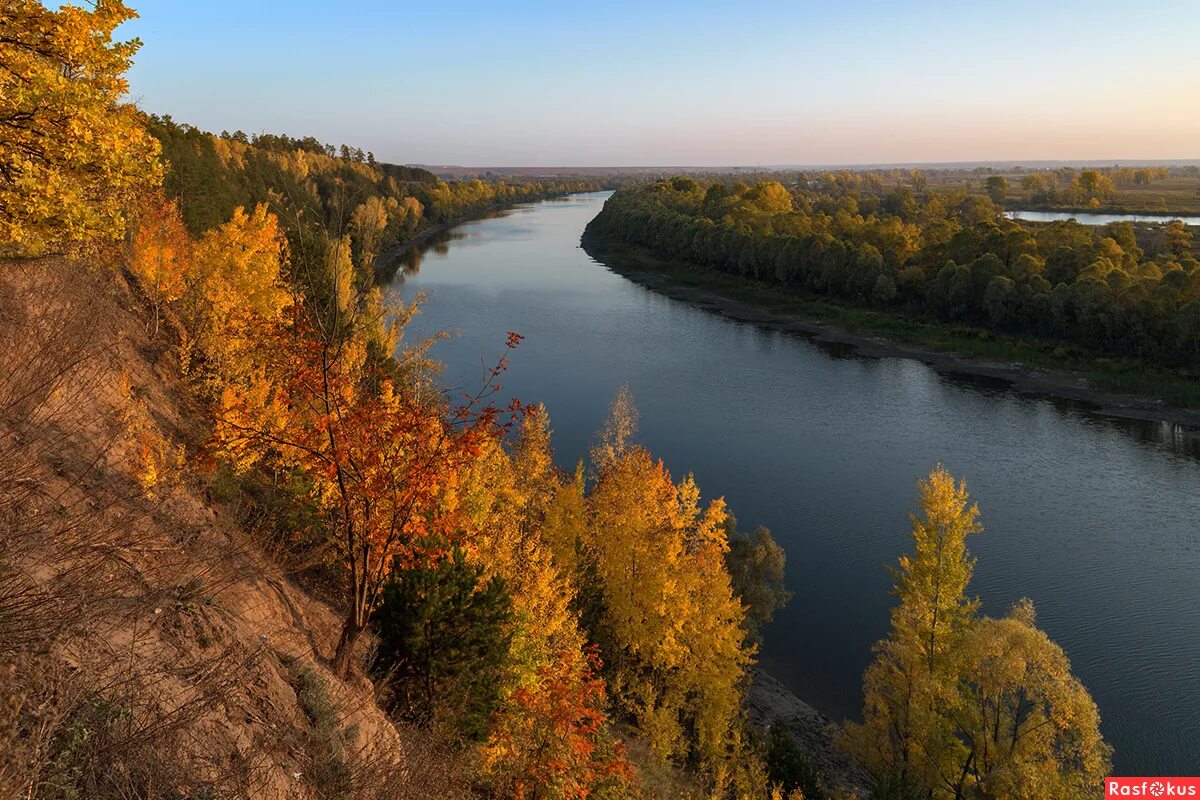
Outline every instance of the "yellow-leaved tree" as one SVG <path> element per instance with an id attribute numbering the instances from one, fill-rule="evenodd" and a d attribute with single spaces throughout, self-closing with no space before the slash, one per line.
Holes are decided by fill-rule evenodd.
<path id="1" fill-rule="evenodd" d="M 250 353 L 271 330 L 282 321 L 294 298 L 283 279 L 282 273 L 287 257 L 287 242 L 277 218 L 261 203 L 249 215 L 239 206 L 228 222 L 205 233 L 192 249 L 192 267 L 187 291 L 182 301 L 184 322 L 188 338 L 187 349 L 199 348 L 219 388 L 246 374 L 252 367 Z"/>
<path id="2" fill-rule="evenodd" d="M 154 333 L 157 334 L 162 307 L 178 300 L 184 295 L 192 278 L 192 240 L 183 222 L 177 201 L 168 200 L 158 191 L 149 194 L 143 199 L 134 232 L 130 253 L 130 269 L 136 275 L 149 296 L 154 307 Z"/>
<path id="3" fill-rule="evenodd" d="M 876 645 L 876 658 L 864 675 L 864 723 L 847 723 L 840 742 L 874 775 L 878 797 L 888 798 L 1080 798 L 1095 797 L 1109 763 L 1109 749 L 1099 733 L 1099 716 L 1092 698 L 1072 675 L 1065 653 L 1034 625 L 1033 604 L 1023 600 L 1002 620 L 977 617 L 979 602 L 965 594 L 975 565 L 966 548 L 966 538 L 982 529 L 964 486 L 939 464 L 919 485 L 918 513 L 911 515 L 914 553 L 902 557 L 894 573 L 899 604 L 893 611 L 891 634 Z"/>
<path id="4" fill-rule="evenodd" d="M 960 695 L 954 715 L 960 737 L 967 745 L 959 770 L 943 793 L 949 796 L 1026 799 L 1043 798 L 1095 798 L 1110 767 L 1110 749 L 1100 737 L 1098 709 L 1084 686 L 1073 674 L 1066 653 L 1036 626 L 1033 603 L 1024 598 L 1002 619 L 981 618 L 964 642 L 966 670 L 960 681 Z"/>
<path id="5" fill-rule="evenodd" d="M 902 797 L 937 782 L 940 770 L 957 760 L 960 745 L 942 711 L 955 703 L 963 640 L 979 603 L 965 595 L 975 565 L 965 546 L 967 536 L 980 532 L 977 506 L 969 504 L 965 484 L 958 484 L 940 464 L 919 486 L 918 513 L 910 514 L 914 554 L 902 556 L 894 573 L 899 604 L 892 612 L 892 634 L 876 645 L 876 659 L 864 676 L 864 723 L 847 725 L 847 746 L 876 777 L 882 789 Z"/>
<path id="6" fill-rule="evenodd" d="M 745 645 L 742 627 L 745 611 L 733 592 L 724 557 L 727 549 L 724 502 L 718 498 L 701 509 L 699 489 L 691 476 L 676 484 L 664 465 L 630 440 L 636 429 L 636 413 L 627 389 L 620 390 L 593 454 L 595 485 L 588 497 L 589 520 L 587 546 L 603 598 L 603 631 L 593 632 L 601 641 L 615 698 L 662 758 L 698 757 L 718 785 L 731 779 L 730 756 L 739 749 L 741 692 L 754 649 Z"/>
<path id="7" fill-rule="evenodd" d="M 161 179 L 158 142 L 144 128 L 135 107 L 123 102 L 128 86 L 124 76 L 140 41 L 113 42 L 114 29 L 137 15 L 119 0 L 97 0 L 90 9 L 65 4 L 55 12 L 36 0 L 3 0 L 0 4 L 0 246 L 13 255 L 38 255 L 97 240 L 119 240 L 125 233 L 126 211 L 134 194 Z"/>
<path id="8" fill-rule="evenodd" d="M 596 672 L 600 663 L 590 648 L 572 606 L 576 591 L 569 567 L 557 561 L 552 543 L 565 537 L 551 528 L 565 518 L 552 512 L 559 492 L 572 493 L 575 481 L 561 474 L 553 464 L 547 415 L 543 407 L 535 407 L 523 418 L 520 433 L 509 449 L 494 441 L 486 444 L 464 483 L 463 503 L 471 520 L 469 540 L 482 566 L 503 578 L 512 593 L 513 632 L 500 704 L 484 752 L 488 771 L 504 796 L 543 798 L 626 797 L 632 776 L 621 747 L 608 729 L 606 688 Z"/>

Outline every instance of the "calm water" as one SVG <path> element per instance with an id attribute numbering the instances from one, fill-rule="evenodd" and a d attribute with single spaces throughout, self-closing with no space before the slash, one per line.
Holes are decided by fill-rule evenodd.
<path id="1" fill-rule="evenodd" d="M 1012 219 L 1018 219 L 1033 222 L 1048 222 L 1073 220 L 1086 225 L 1104 225 L 1114 222 L 1126 221 L 1135 222 L 1164 223 L 1178 219 L 1190 226 L 1200 226 L 1200 217 L 1194 216 L 1167 215 L 1082 213 L 1023 210 L 1006 211 L 1004 215 Z"/>
<path id="2" fill-rule="evenodd" d="M 796 597 L 767 632 L 762 659 L 767 668 L 835 720 L 858 713 L 871 644 L 887 631 L 890 582 L 885 570 L 908 546 L 906 517 L 918 481 L 939 460 L 967 480 L 987 530 L 970 543 L 979 560 L 972 588 L 997 615 L 1024 594 L 1036 600 L 1040 622 L 1065 649 L 1100 706 L 1105 735 L 1116 748 L 1117 774 L 1195 774 L 1200 763 L 1200 467 L 1195 440 L 1169 426 L 1108 420 L 1077 406 L 1016 394 L 994 385 L 940 375 L 915 360 L 864 358 L 820 347 L 801 337 L 738 323 L 652 293 L 611 272 L 579 249 L 579 235 L 607 195 L 593 194 L 520 208 L 505 216 L 465 225 L 409 263 L 397 283 L 405 291 L 430 293 L 416 331 L 458 330 L 458 336 L 434 346 L 448 382 L 475 388 L 512 328 L 528 337 L 515 353 L 505 389 L 548 405 L 559 463 L 570 468 L 583 455 L 619 384 L 629 383 L 641 412 L 641 439 L 679 475 L 690 469 L 707 495 L 725 495 L 744 529 L 766 524 L 788 552 L 788 582 Z"/>

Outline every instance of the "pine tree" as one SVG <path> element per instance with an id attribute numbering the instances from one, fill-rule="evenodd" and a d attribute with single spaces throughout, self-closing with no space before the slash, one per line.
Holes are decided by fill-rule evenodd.
<path id="1" fill-rule="evenodd" d="M 383 600 L 373 617 L 379 641 L 374 671 L 390 679 L 389 710 L 403 717 L 426 722 L 440 709 L 450 712 L 462 733 L 476 739 L 485 735 L 488 720 L 498 705 L 500 683 L 511 640 L 512 606 L 504 580 L 498 574 L 485 579 L 483 567 L 469 562 L 457 546 L 447 558 L 424 562 L 395 572 L 383 590 Z"/>

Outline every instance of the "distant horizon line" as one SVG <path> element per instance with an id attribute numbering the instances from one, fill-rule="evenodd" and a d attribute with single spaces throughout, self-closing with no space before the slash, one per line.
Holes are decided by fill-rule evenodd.
<path id="1" fill-rule="evenodd" d="M 961 168 L 1034 166 L 1038 167 L 1067 166 L 1125 167 L 1130 166 L 1200 166 L 1200 157 L 1186 158 L 1093 159 L 992 159 L 941 161 L 832 162 L 822 163 L 739 164 L 735 163 L 715 165 L 659 164 L 629 164 L 607 165 L 585 164 L 530 164 L 484 165 L 438 164 L 406 162 L 402 166 L 419 168 L 434 172 L 441 171 L 595 170 L 615 171 L 621 170 L 695 171 L 699 172 L 736 171 L 758 172 L 765 171 L 798 171 L 816 169 L 852 169 L 859 170 L 909 168 Z"/>

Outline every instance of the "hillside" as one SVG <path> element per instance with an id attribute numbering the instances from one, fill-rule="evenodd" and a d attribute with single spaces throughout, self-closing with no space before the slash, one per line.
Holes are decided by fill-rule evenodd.
<path id="1" fill-rule="evenodd" d="M 0 396 L 0 513 L 4 516 L 0 590 L 6 613 L 0 616 L 6 702 L 0 714 L 0 794 L 66 797 L 172 796 L 369 797 L 377 790 L 389 797 L 443 796 L 448 787 L 427 771 L 414 782 L 412 770 L 425 756 L 405 749 L 425 740 L 403 738 L 376 705 L 368 680 L 336 681 L 328 666 L 340 624 L 334 611 L 297 588 L 263 550 L 263 540 L 239 523 L 237 509 L 213 500 L 211 482 L 190 471 L 160 476 L 148 492 L 145 447 L 159 446 L 194 454 L 207 434 L 170 348 L 148 336 L 149 308 L 125 279 L 80 262 L 43 261 L 9 266 L 0 274 L 2 358 Z"/>

